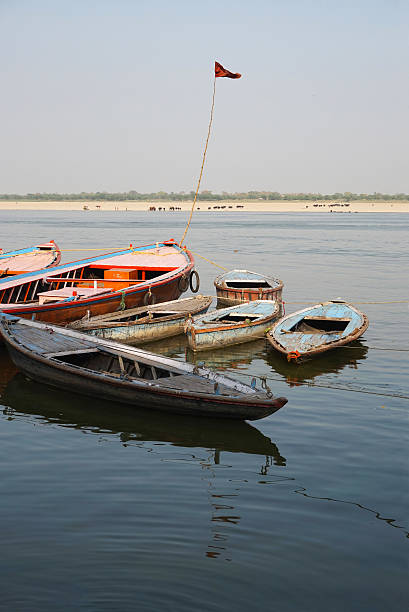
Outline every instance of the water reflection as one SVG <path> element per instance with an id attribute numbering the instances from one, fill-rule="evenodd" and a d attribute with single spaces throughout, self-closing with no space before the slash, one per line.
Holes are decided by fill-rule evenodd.
<path id="1" fill-rule="evenodd" d="M 6 348 L 2 345 L 0 345 L 0 400 L 1 398 L 1 394 L 6 386 L 9 380 L 16 374 L 17 370 L 13 363 L 9 357 Z"/>
<path id="2" fill-rule="evenodd" d="M 76 395 L 73 402 L 73 395 L 67 392 L 54 390 L 27 379 L 22 374 L 16 374 L 8 383 L 0 399 L 5 406 L 9 417 L 13 415 L 13 411 L 29 415 L 39 416 L 47 422 L 99 433 L 119 435 L 124 446 L 132 441 L 155 441 L 168 442 L 175 446 L 192 447 L 200 447 L 215 450 L 214 463 L 220 461 L 220 451 L 236 453 L 256 454 L 268 457 L 278 466 L 285 466 L 286 460 L 280 453 L 277 446 L 271 440 L 252 425 L 245 422 L 220 420 L 174 415 L 140 409 L 136 410 L 121 405 L 119 410 L 115 404 Z"/>
<path id="3" fill-rule="evenodd" d="M 239 497 L 244 482 L 224 481 L 222 488 L 216 472 L 218 468 L 233 467 L 223 463 L 222 452 L 260 455 L 259 474 L 265 476 L 271 466 L 285 467 L 287 461 L 280 453 L 277 445 L 252 425 L 242 422 L 180 416 L 142 410 L 133 410 L 126 406 L 119 407 L 112 403 L 79 396 L 75 396 L 75 402 L 71 393 L 51 389 L 27 379 L 22 374 L 15 374 L 7 384 L 0 400 L 4 406 L 3 413 L 9 421 L 27 414 L 42 422 L 104 435 L 114 434 L 124 446 L 141 445 L 145 442 L 164 442 L 176 447 L 206 449 L 206 458 L 195 453 L 192 459 L 200 465 L 202 485 L 207 490 L 210 509 L 210 529 L 209 540 L 204 553 L 207 558 L 230 560 L 229 540 L 232 535 L 231 528 L 239 523 L 241 516 Z M 172 457 L 164 457 L 163 461 L 175 461 Z"/>
<path id="4" fill-rule="evenodd" d="M 295 386 L 306 381 L 310 381 L 322 375 L 337 374 L 345 368 L 358 369 L 358 365 L 367 358 L 368 347 L 362 344 L 359 340 L 349 346 L 339 348 L 304 360 L 302 364 L 288 363 L 284 356 L 276 351 L 270 349 L 264 339 L 260 339 L 243 344 L 228 347 L 214 351 L 202 351 L 198 353 L 188 350 L 185 336 L 175 337 L 149 344 L 149 350 L 172 357 L 185 359 L 191 363 L 204 362 L 208 367 L 220 370 L 232 370 L 243 371 L 247 374 L 252 374 L 249 368 L 254 360 L 259 360 L 265 363 L 268 370 L 273 371 L 283 377 L 290 386 Z"/>
<path id="5" fill-rule="evenodd" d="M 150 351 L 159 353 L 169 357 L 178 358 L 182 358 L 191 363 L 204 362 L 207 367 L 223 370 L 224 369 L 246 369 L 246 366 L 250 365 L 254 359 L 266 359 L 266 342 L 263 338 L 242 344 L 230 346 L 215 351 L 207 350 L 196 353 L 190 350 L 187 345 L 187 341 L 184 335 L 174 337 L 165 339 L 146 345 L 146 349 Z"/>
<path id="6" fill-rule="evenodd" d="M 266 356 L 266 361 L 271 369 L 282 376 L 290 386 L 296 386 L 306 381 L 310 381 L 320 376 L 330 374 L 336 374 L 345 368 L 357 369 L 359 363 L 367 358 L 368 348 L 360 343 L 360 341 L 356 341 L 353 345 L 339 348 L 313 357 L 304 361 L 300 364 L 294 363 L 288 363 L 284 356 L 276 351 L 272 350 L 268 350 Z"/>

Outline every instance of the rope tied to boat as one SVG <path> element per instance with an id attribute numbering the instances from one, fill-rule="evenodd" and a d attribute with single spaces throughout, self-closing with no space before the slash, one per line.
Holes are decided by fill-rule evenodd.
<path id="1" fill-rule="evenodd" d="M 125 291 L 121 291 L 121 298 L 120 307 L 119 305 L 120 310 L 125 310 L 126 308 L 125 295 Z"/>
<path id="2" fill-rule="evenodd" d="M 290 351 L 287 355 L 287 360 L 288 362 L 293 361 L 297 361 L 297 359 L 302 355 L 296 350 L 294 351 Z"/>
<path id="3" fill-rule="evenodd" d="M 261 386 L 266 392 L 266 394 L 268 398 L 272 398 L 273 396 L 273 394 L 270 387 L 268 386 L 267 381 L 267 377 L 265 376 L 259 376 L 259 378 L 261 382 Z"/>

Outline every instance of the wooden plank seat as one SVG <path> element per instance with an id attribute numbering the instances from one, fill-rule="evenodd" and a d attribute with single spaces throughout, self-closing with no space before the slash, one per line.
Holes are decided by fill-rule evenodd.
<path id="1" fill-rule="evenodd" d="M 38 294 L 39 305 L 45 304 L 48 302 L 52 302 L 64 300 L 68 298 L 74 297 L 91 297 L 105 293 L 110 292 L 110 289 L 99 288 L 81 287 L 71 288 L 73 287 L 63 287 L 65 288 L 51 290 L 44 292 Z M 76 295 L 73 294 L 76 292 Z"/>

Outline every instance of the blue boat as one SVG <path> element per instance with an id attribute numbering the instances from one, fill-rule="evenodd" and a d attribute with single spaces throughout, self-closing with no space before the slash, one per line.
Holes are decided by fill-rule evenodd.
<path id="1" fill-rule="evenodd" d="M 263 336 L 272 323 L 280 317 L 280 303 L 275 300 L 256 300 L 207 313 L 188 320 L 185 326 L 185 332 L 187 336 L 189 348 L 194 351 L 222 348 L 228 345 L 240 344 Z"/>
<path id="2" fill-rule="evenodd" d="M 334 300 L 315 305 L 285 316 L 275 323 L 267 335 L 267 339 L 274 348 L 287 356 L 288 361 L 301 359 L 306 356 L 316 355 L 337 347 L 345 345 L 360 337 L 366 330 L 369 324 L 367 316 L 349 303 L 339 300 Z"/>

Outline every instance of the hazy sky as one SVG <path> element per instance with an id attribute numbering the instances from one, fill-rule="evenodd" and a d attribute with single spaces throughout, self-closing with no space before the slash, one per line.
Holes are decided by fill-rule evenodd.
<path id="1" fill-rule="evenodd" d="M 409 138 L 409 0 L 208 0 L 200 2 L 193 0 L 0 0 L 0 33 L 1 71 L 0 193 L 107 191 L 190 191 L 196 185 L 209 118 L 214 60 L 244 75 L 240 80 L 217 79 L 215 117 L 202 188 L 220 191 L 270 190 L 284 192 L 409 192 L 408 152 Z"/>

